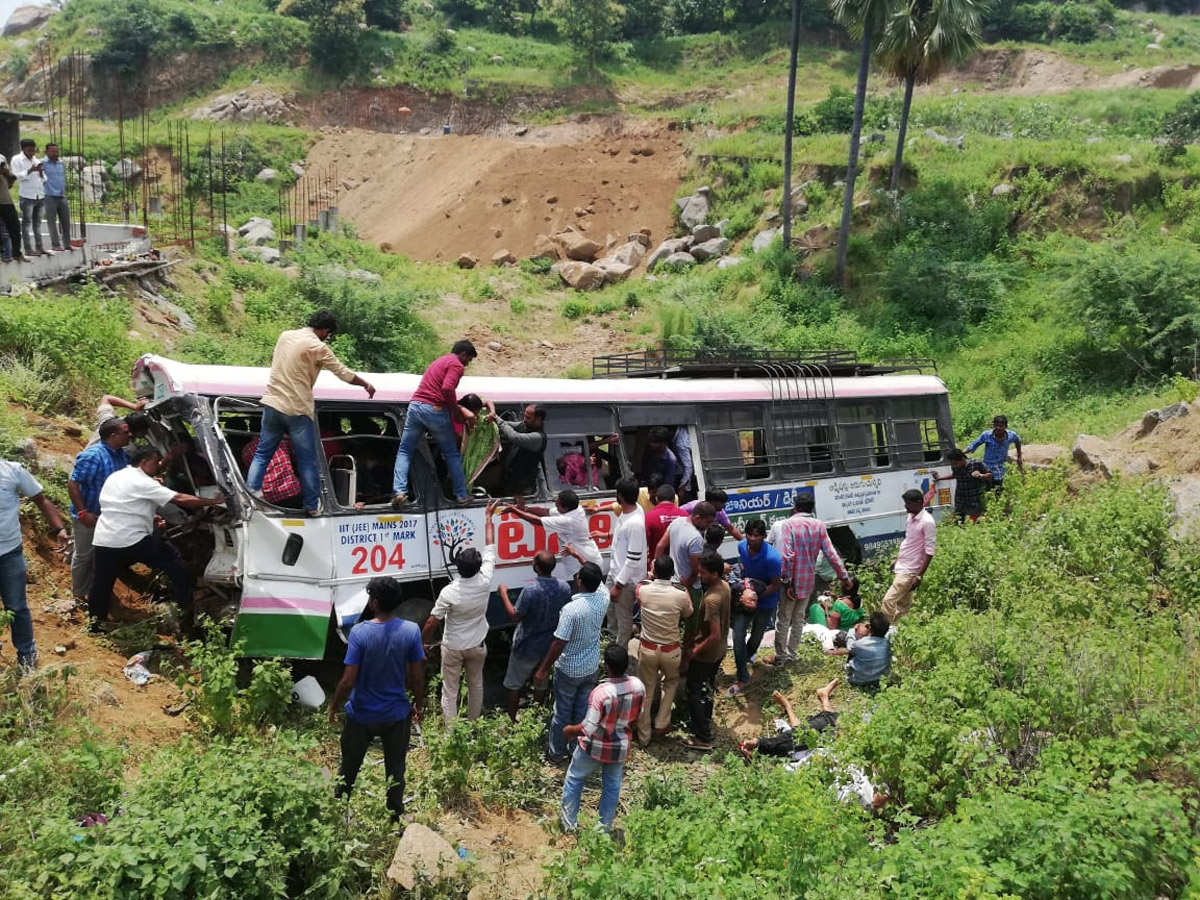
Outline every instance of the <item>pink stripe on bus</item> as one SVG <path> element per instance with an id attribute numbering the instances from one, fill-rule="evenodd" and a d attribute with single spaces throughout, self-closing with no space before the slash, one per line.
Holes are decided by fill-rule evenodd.
<path id="1" fill-rule="evenodd" d="M 330 601 L 311 598 L 252 597 L 243 597 L 240 605 L 241 611 L 252 610 L 303 610 L 320 613 L 327 613 L 331 608 Z"/>

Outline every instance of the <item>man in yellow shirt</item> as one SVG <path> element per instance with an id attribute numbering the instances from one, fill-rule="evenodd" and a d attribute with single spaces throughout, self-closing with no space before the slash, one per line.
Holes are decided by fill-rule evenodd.
<path id="1" fill-rule="evenodd" d="M 322 310 L 311 315 L 305 328 L 282 332 L 276 343 L 266 390 L 261 401 L 263 409 L 260 440 L 247 476 L 247 488 L 257 497 L 262 498 L 262 487 L 267 468 L 285 434 L 290 435 L 298 474 L 303 490 L 303 505 L 310 516 L 319 515 L 321 488 L 313 387 L 322 368 L 330 371 L 343 381 L 360 386 L 373 398 L 375 391 L 373 386 L 343 364 L 326 344 L 336 329 L 336 320 L 330 311 Z"/>

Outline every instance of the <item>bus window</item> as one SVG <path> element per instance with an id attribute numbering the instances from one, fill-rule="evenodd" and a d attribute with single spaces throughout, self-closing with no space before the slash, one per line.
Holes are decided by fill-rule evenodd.
<path id="1" fill-rule="evenodd" d="M 547 438 L 544 461 L 550 490 L 555 493 L 564 489 L 586 492 L 609 490 L 620 475 L 619 435 L 613 433 L 613 418 L 611 410 L 604 408 L 585 408 L 574 410 L 550 408 L 547 412 L 545 427 Z"/>
<path id="2" fill-rule="evenodd" d="M 330 409 L 324 406 L 318 415 L 322 445 L 338 505 L 344 508 L 358 506 L 377 506 L 390 503 L 392 497 L 393 471 L 399 444 L 399 430 L 395 420 L 383 409 Z"/>
<path id="3" fill-rule="evenodd" d="M 846 472 L 888 467 L 890 460 L 885 419 L 881 407 L 874 403 L 851 402 L 838 404 L 837 411 L 841 458 Z"/>
<path id="4" fill-rule="evenodd" d="M 764 479 L 770 477 L 765 430 L 760 408 L 752 406 L 734 407 L 710 407 L 701 409 L 701 428 L 703 447 L 703 460 L 713 482 L 717 485 Z"/>
<path id="5" fill-rule="evenodd" d="M 937 420 L 937 400 L 933 398 L 912 398 L 908 399 L 892 399 L 891 404 L 891 415 L 897 458 L 902 465 L 919 465 L 940 460 L 943 456 Z"/>
<path id="6" fill-rule="evenodd" d="M 836 434 L 831 422 L 829 408 L 823 404 L 808 403 L 781 406 L 772 418 L 771 426 L 774 445 L 773 458 L 780 475 L 793 476 L 827 473 L 833 471 L 833 452 L 836 442 Z"/>
<path id="7" fill-rule="evenodd" d="M 244 482 L 260 442 L 261 415 L 257 408 L 248 408 L 249 404 L 241 403 L 236 411 L 220 414 L 218 420 L 219 427 L 238 467 L 239 472 Z M 285 435 L 268 466 L 263 482 L 262 499 L 275 506 L 293 510 L 302 509 L 302 490 L 296 467 L 294 454 L 290 439 Z"/>

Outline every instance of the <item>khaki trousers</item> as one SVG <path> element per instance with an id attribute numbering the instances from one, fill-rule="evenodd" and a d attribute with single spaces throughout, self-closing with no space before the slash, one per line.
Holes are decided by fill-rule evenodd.
<path id="1" fill-rule="evenodd" d="M 471 721 L 481 716 L 483 700 L 483 668 L 487 653 L 485 645 L 465 650 L 453 650 L 442 646 L 441 651 L 441 665 L 442 683 L 441 706 L 445 720 L 451 723 L 457 716 L 461 674 L 465 667 L 466 673 L 468 697 L 467 704 L 467 716 Z"/>
<path id="2" fill-rule="evenodd" d="M 646 699 L 637 723 L 638 739 L 644 743 L 651 739 L 651 719 L 655 689 L 661 685 L 661 698 L 658 708 L 658 714 L 652 725 L 655 729 L 664 730 L 670 727 L 672 708 L 680 678 L 679 672 L 682 650 L 679 646 L 670 651 L 649 650 L 643 642 L 639 650 L 638 676 L 646 690 Z"/>
<path id="3" fill-rule="evenodd" d="M 895 574 L 893 582 L 882 602 L 882 610 L 893 624 L 910 612 L 914 591 L 919 580 L 919 576 L 911 574 Z"/>

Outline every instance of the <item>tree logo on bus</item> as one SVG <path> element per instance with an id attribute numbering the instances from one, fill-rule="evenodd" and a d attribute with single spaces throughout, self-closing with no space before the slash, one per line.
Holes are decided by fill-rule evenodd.
<path id="1" fill-rule="evenodd" d="M 436 531 L 431 541 L 433 545 L 441 547 L 446 561 L 451 564 L 455 563 L 459 554 L 473 543 L 475 532 L 475 526 L 469 520 L 462 516 L 455 515 L 441 519 L 436 524 Z"/>

